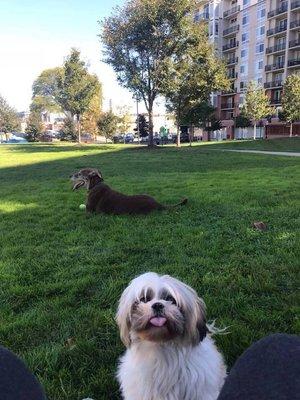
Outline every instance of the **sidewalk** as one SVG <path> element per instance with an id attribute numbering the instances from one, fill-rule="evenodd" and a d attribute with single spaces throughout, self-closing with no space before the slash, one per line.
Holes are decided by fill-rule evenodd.
<path id="1" fill-rule="evenodd" d="M 251 150 L 241 150 L 223 149 L 213 149 L 215 150 L 229 152 L 249 153 L 258 154 L 263 154 L 272 155 L 285 156 L 296 157 L 300 157 L 300 152 L 281 152 L 269 151 Z"/>

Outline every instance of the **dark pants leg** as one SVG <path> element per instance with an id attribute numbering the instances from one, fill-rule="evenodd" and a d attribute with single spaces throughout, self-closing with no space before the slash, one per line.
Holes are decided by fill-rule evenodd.
<path id="1" fill-rule="evenodd" d="M 294 335 L 280 334 L 275 334 L 264 338 L 255 343 L 243 353 L 241 357 L 236 362 L 229 374 L 227 378 L 220 394 L 217 400 L 293 400 L 300 399 L 300 338 Z"/>
<path id="2" fill-rule="evenodd" d="M 46 400 L 44 392 L 36 378 L 32 374 L 21 360 L 14 354 L 8 350 L 0 346 L 0 400 Z"/>

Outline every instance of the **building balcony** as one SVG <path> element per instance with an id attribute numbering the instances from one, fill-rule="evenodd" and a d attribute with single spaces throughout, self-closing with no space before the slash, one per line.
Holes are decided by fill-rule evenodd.
<path id="1" fill-rule="evenodd" d="M 288 3 L 287 1 L 283 3 L 282 2 L 281 6 L 274 10 L 269 11 L 268 14 L 268 18 L 272 18 L 273 17 L 287 12 L 288 8 Z"/>
<path id="2" fill-rule="evenodd" d="M 236 94 L 237 90 L 236 88 L 232 88 L 227 91 L 222 91 L 221 96 L 234 96 Z"/>
<path id="3" fill-rule="evenodd" d="M 287 30 L 287 23 L 281 26 L 277 26 L 274 28 L 267 30 L 267 36 L 272 36 L 285 31 Z"/>
<path id="4" fill-rule="evenodd" d="M 271 106 L 272 105 L 280 105 L 281 103 L 281 98 L 277 99 L 270 99 Z"/>
<path id="5" fill-rule="evenodd" d="M 273 81 L 264 83 L 264 87 L 268 89 L 282 87 L 283 85 L 283 81 L 281 80 L 275 80 L 277 81 Z"/>
<path id="6" fill-rule="evenodd" d="M 295 67 L 300 66 L 300 58 L 298 59 L 294 59 L 288 60 L 288 67 Z"/>
<path id="7" fill-rule="evenodd" d="M 297 21 L 292 21 L 290 24 L 290 29 L 294 29 L 300 27 L 300 20 L 295 20 Z"/>
<path id="8" fill-rule="evenodd" d="M 289 48 L 293 48 L 300 47 L 300 39 L 296 40 L 293 40 L 289 42 Z"/>
<path id="9" fill-rule="evenodd" d="M 300 8 L 300 0 L 295 0 L 297 1 L 293 1 L 291 4 L 291 10 L 297 9 Z"/>
<path id="10" fill-rule="evenodd" d="M 233 72 L 229 72 L 227 75 L 228 78 L 231 79 L 236 79 L 238 76 L 238 72 L 231 71 Z"/>
<path id="11" fill-rule="evenodd" d="M 238 13 L 240 10 L 240 5 L 236 6 L 228 10 L 223 13 L 223 18 L 230 18 L 234 15 Z"/>
<path id="12" fill-rule="evenodd" d="M 209 13 L 205 12 L 203 13 L 196 13 L 194 17 L 194 21 L 197 22 L 204 21 L 208 21 L 209 19 Z"/>
<path id="13" fill-rule="evenodd" d="M 238 57 L 234 57 L 227 59 L 226 62 L 228 66 L 230 65 L 234 65 L 238 63 Z"/>
<path id="14" fill-rule="evenodd" d="M 222 47 L 223 52 L 236 48 L 239 46 L 239 42 L 237 41 L 235 41 L 235 42 L 227 44 Z"/>
<path id="15" fill-rule="evenodd" d="M 221 106 L 221 110 L 231 110 L 235 108 L 235 103 L 231 102 L 233 103 L 229 102 L 231 103 L 222 103 Z"/>
<path id="16" fill-rule="evenodd" d="M 266 54 L 276 53 L 277 52 L 284 51 L 286 48 L 286 43 L 282 43 L 271 47 L 266 48 Z"/>
<path id="17" fill-rule="evenodd" d="M 233 26 L 227 29 L 223 30 L 223 35 L 224 37 L 227 36 L 233 35 L 239 31 L 239 25 L 234 25 L 236 26 Z"/>
<path id="18" fill-rule="evenodd" d="M 268 65 L 265 66 L 265 71 L 268 72 L 277 70 L 282 69 L 284 69 L 285 62 L 278 62 L 280 63 L 276 63 Z"/>

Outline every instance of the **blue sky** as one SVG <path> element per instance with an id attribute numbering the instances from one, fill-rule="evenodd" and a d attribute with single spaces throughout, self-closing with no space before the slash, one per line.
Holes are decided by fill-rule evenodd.
<path id="1" fill-rule="evenodd" d="M 100 61 L 101 57 L 100 44 L 97 35 L 100 30 L 97 22 L 112 12 L 113 7 L 124 4 L 124 0 L 27 0 L 0 0 L 0 92 L 9 102 L 13 106 L 20 110 L 28 109 L 31 97 L 31 88 L 33 81 L 43 69 L 54 67 L 62 64 L 64 56 L 68 54 L 71 47 L 75 47 L 81 50 L 83 59 L 89 62 L 91 72 L 97 73 L 104 86 L 105 105 L 111 97 L 114 105 L 131 104 L 131 94 L 117 85 L 114 74 L 111 68 Z"/>

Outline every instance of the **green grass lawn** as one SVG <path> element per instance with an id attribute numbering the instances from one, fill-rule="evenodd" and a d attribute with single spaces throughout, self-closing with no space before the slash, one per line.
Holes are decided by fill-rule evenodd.
<path id="1" fill-rule="evenodd" d="M 23 357 L 45 387 L 49 400 L 93 398 L 97 400 L 121 399 L 114 376 L 118 357 L 124 351 L 114 319 L 118 298 L 130 279 L 145 271 L 154 271 L 171 274 L 193 286 L 206 301 L 209 320 L 215 319 L 218 327 L 228 327 L 228 334 L 216 336 L 216 340 L 229 366 L 254 341 L 271 332 L 300 332 L 297 322 L 297 279 L 299 256 L 299 206 L 300 158 L 219 152 L 210 149 L 210 145 L 150 150 L 121 145 L 83 146 L 66 145 L 22 145 L 0 146 L 0 221 L 1 243 L 0 272 L 0 343 Z M 87 195 L 84 191 L 72 192 L 68 176 L 75 170 L 87 166 L 100 168 L 108 184 L 125 193 L 148 193 L 165 203 L 174 203 L 186 195 L 189 199 L 188 205 L 179 209 L 145 216 L 119 216 L 87 215 L 78 208 Z M 252 230 L 251 223 L 260 220 L 268 224 L 268 231 L 262 232 Z"/>

